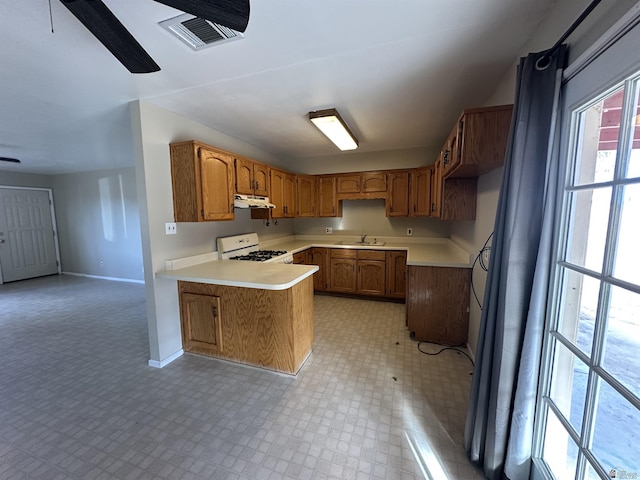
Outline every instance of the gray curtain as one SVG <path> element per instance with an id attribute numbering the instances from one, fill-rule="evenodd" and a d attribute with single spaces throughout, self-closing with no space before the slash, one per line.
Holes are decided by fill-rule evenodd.
<path id="1" fill-rule="evenodd" d="M 512 480 L 528 479 L 530 474 L 533 427 L 549 279 L 557 189 L 558 162 L 554 154 L 561 75 L 566 51 L 564 45 L 544 59 L 546 52 L 531 54 L 521 60 L 518 70 L 518 80 L 511 129 L 495 223 L 489 270 L 485 291 L 474 373 L 465 430 L 465 448 L 471 461 L 483 468 L 486 477 L 490 479 L 508 478 Z"/>

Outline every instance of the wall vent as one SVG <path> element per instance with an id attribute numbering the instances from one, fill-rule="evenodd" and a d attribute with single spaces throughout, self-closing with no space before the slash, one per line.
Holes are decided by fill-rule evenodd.
<path id="1" fill-rule="evenodd" d="M 189 14 L 184 14 L 159 22 L 160 25 L 189 46 L 194 50 L 199 50 L 225 42 L 238 39 L 244 36 L 242 33 L 229 28 Z"/>

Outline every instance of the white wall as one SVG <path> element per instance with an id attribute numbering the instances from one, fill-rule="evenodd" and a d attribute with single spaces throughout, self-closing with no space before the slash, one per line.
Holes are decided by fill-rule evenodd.
<path id="1" fill-rule="evenodd" d="M 296 234 L 303 235 L 325 235 L 325 227 L 332 227 L 334 235 L 360 235 L 364 234 L 375 237 L 400 236 L 405 236 L 407 228 L 411 227 L 413 231 L 413 237 L 449 237 L 451 222 L 428 218 L 386 218 L 385 202 L 382 198 L 374 200 L 342 200 L 342 217 L 330 218 L 299 218 L 294 220 L 294 229 Z"/>
<path id="2" fill-rule="evenodd" d="M 451 229 L 451 238 L 473 253 L 479 252 L 488 236 L 493 230 L 500 186 L 502 180 L 503 168 L 499 168 L 480 178 L 478 184 L 478 196 L 476 222 L 472 224 L 454 223 Z M 591 2 L 590 0 L 573 0 L 556 3 L 521 50 L 519 57 L 524 57 L 530 52 L 542 51 L 550 48 Z M 591 43 L 621 16 L 637 3 L 637 0 L 620 0 L 615 2 L 603 2 L 591 15 L 585 23 L 567 41 L 570 47 L 569 58 L 574 59 L 588 48 Z M 515 92 L 517 58 L 486 102 L 486 106 L 513 103 Z M 469 330 L 469 346 L 472 352 L 476 351 L 481 316 L 481 312 L 472 296 Z M 475 289 L 482 303 L 486 278 L 485 272 L 477 266 L 473 275 Z"/>
<path id="3" fill-rule="evenodd" d="M 293 173 L 306 174 L 325 174 L 392 169 L 412 168 L 434 164 L 441 146 L 436 148 L 424 148 L 404 149 L 389 151 L 367 152 L 344 152 L 330 156 L 309 158 L 302 160 L 288 160 L 285 167 Z"/>
<path id="4" fill-rule="evenodd" d="M 63 272 L 84 274 L 139 281 L 143 281 L 143 267 L 136 185 L 134 167 L 58 175 L 51 177 L 54 194 L 62 270 Z"/>
<path id="5" fill-rule="evenodd" d="M 52 188 L 51 181 L 51 177 L 47 175 L 30 174 L 7 171 L 0 171 L 0 186 L 18 186 L 25 187 L 48 188 Z"/>
<path id="6" fill-rule="evenodd" d="M 155 278 L 155 273 L 163 269 L 166 260 L 215 251 L 217 237 L 255 231 L 265 240 L 293 234 L 293 219 L 280 220 L 277 225 L 265 226 L 263 220 L 251 220 L 249 211 L 236 209 L 236 219 L 232 221 L 193 223 L 178 223 L 176 235 L 165 236 L 165 222 L 173 222 L 173 206 L 170 167 L 169 144 L 177 141 L 196 140 L 272 165 L 282 164 L 278 159 L 236 139 L 210 129 L 196 122 L 145 102 L 131 102 L 134 148 L 134 160 L 136 173 L 145 274 L 147 309 L 151 360 L 161 362 L 182 349 L 181 341 L 178 300 L 176 281 Z"/>

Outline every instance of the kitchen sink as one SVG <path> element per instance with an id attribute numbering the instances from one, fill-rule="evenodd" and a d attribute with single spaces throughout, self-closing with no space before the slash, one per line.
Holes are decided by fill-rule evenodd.
<path id="1" fill-rule="evenodd" d="M 385 242 L 371 241 L 366 241 L 362 242 L 358 241 L 351 242 L 345 241 L 339 241 L 335 243 L 335 245 L 350 246 L 356 247 L 367 246 L 383 246 L 387 243 Z"/>

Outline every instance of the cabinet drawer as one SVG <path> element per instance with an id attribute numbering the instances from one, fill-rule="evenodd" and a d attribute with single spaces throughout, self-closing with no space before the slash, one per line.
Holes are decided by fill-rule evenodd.
<path id="1" fill-rule="evenodd" d="M 357 250 L 357 258 L 365 260 L 380 260 L 384 261 L 386 257 L 385 251 L 377 250 Z"/>
<path id="2" fill-rule="evenodd" d="M 357 250 L 351 249 L 332 248 L 331 251 L 331 258 L 348 258 L 355 259 L 357 256 Z"/>

